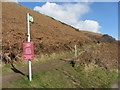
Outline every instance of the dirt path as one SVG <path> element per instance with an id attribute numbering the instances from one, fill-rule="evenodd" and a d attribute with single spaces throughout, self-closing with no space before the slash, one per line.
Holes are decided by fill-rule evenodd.
<path id="1" fill-rule="evenodd" d="M 27 67 L 23 67 L 18 70 L 17 68 L 15 73 L 15 70 L 10 69 L 10 72 L 2 75 L 2 88 L 7 88 L 7 85 L 12 81 L 14 81 L 21 77 L 25 75 L 26 77 L 28 73 L 28 67 L 26 66 Z M 67 62 L 60 60 L 53 60 L 49 61 L 42 63 L 38 65 L 33 65 L 32 67 L 32 71 L 33 73 L 37 72 L 41 72 L 55 68 L 60 67 L 66 64 L 67 64 Z M 120 83 L 120 80 L 117 82 L 113 85 L 112 84 L 111 90 L 115 88 L 118 88 Z"/>
<path id="2" fill-rule="evenodd" d="M 113 89 L 118 88 L 118 90 L 120 90 L 120 79 L 111 87 L 112 89 L 110 90 L 115 90 Z"/>
<path id="3" fill-rule="evenodd" d="M 27 66 L 25 67 L 19 69 L 19 70 L 15 68 L 12 70 L 13 69 L 9 69 L 12 71 L 6 74 L 2 75 L 2 86 L 3 88 L 7 88 L 7 86 L 11 81 L 15 81 L 16 80 L 22 76 L 26 76 L 25 75 L 27 76 L 28 72 L 28 67 Z M 32 66 L 32 70 L 33 74 L 35 72 L 40 72 L 48 70 L 54 68 L 62 66 L 66 64 L 67 62 L 59 60 L 50 60 L 52 61 L 48 61 L 44 63 L 37 65 Z"/>

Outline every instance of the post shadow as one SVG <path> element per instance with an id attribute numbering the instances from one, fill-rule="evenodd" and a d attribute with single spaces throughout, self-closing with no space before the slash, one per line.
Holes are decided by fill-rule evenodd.
<path id="1" fill-rule="evenodd" d="M 24 76 L 28 76 L 27 77 L 29 76 L 25 74 L 19 70 L 15 68 L 15 66 L 11 63 L 12 68 L 10 69 L 16 73 L 18 73 Z"/>

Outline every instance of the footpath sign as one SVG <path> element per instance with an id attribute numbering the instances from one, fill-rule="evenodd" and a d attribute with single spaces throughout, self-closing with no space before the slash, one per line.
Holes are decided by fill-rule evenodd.
<path id="1" fill-rule="evenodd" d="M 33 42 L 30 42 L 30 22 L 33 22 L 33 18 L 28 12 L 26 15 L 27 29 L 27 42 L 23 43 L 23 47 L 24 59 L 27 60 L 28 60 L 28 70 L 29 80 L 32 81 L 32 73 L 31 60 L 35 59 L 34 58 L 34 55 Z"/>
<path id="2" fill-rule="evenodd" d="M 33 42 L 24 42 L 23 45 L 23 50 L 24 60 L 33 60 L 34 58 L 34 51 Z"/>

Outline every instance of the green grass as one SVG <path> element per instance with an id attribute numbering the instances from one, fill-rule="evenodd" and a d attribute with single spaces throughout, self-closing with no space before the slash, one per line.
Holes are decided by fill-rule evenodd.
<path id="1" fill-rule="evenodd" d="M 33 76 L 33 81 L 32 82 L 28 82 L 30 81 L 26 78 L 28 77 L 23 77 L 19 79 L 14 83 L 14 82 L 10 84 L 9 88 L 10 87 L 16 87 L 20 88 L 18 87 L 23 88 L 47 88 L 45 87 L 50 88 L 56 88 L 67 87 L 65 88 L 70 87 L 76 87 L 70 82 L 69 78 L 65 78 L 67 77 L 57 69 L 51 69 L 53 70 L 44 71 L 46 72 L 35 73 Z"/>
<path id="2" fill-rule="evenodd" d="M 46 71 L 42 72 L 35 73 L 33 74 L 33 78 L 32 82 L 29 82 L 28 78 L 25 76 L 24 76 L 20 78 L 14 82 L 10 82 L 8 86 L 6 87 L 13 88 L 77 88 L 75 87 L 84 88 L 108 88 L 117 80 L 118 76 L 118 74 L 117 69 L 115 69 L 107 70 L 98 66 L 93 64 L 85 65 L 81 65 L 77 66 L 74 68 L 69 64 L 67 64 L 63 66 L 62 67 L 50 69 Z M 48 55 L 46 56 L 44 55 L 39 58 L 36 59 L 32 61 L 32 65 L 34 66 L 41 63 L 46 62 L 50 60 L 56 60 L 62 58 L 66 58 L 64 57 L 69 56 L 73 57 L 74 55 L 74 51 L 69 51 L 71 52 L 64 52 L 57 54 L 54 53 L 48 56 Z M 16 68 L 19 68 L 27 66 L 27 60 L 22 61 L 25 63 L 21 64 L 15 62 L 14 64 Z M 4 65 L 2 69 L 4 72 L 8 72 L 11 67 L 11 65 L 9 64 L 5 65 Z M 81 47 L 82 48 L 78 49 L 78 52 L 85 50 L 85 47 Z M 93 46 L 89 48 L 92 50 L 95 50 L 95 47 Z"/>
<path id="3" fill-rule="evenodd" d="M 31 83 L 26 76 L 20 78 L 14 82 L 11 82 L 8 87 L 13 88 L 13 87 L 16 88 L 77 88 L 75 87 L 84 88 L 109 88 L 115 81 L 116 79 L 117 81 L 118 73 L 117 74 L 116 69 L 112 70 L 107 70 L 100 67 L 97 67 L 93 69 L 94 70 L 88 72 L 86 71 L 85 70 L 86 66 L 85 65 L 81 65 L 75 68 L 71 67 L 71 65 L 70 64 L 66 64 L 66 65 L 59 68 L 55 68 L 47 71 L 36 73 L 33 74 L 33 79 Z M 73 82 L 76 80 L 78 82 Z"/>
<path id="4" fill-rule="evenodd" d="M 72 51 L 68 51 L 70 52 L 66 52 L 58 53 L 59 54 L 54 53 L 50 55 L 44 56 L 46 55 L 44 55 L 39 58 L 35 59 L 34 65 L 35 64 L 39 62 L 45 62 L 50 60 L 54 60 L 67 57 L 68 56 L 73 56 L 74 54 L 74 52 Z"/>

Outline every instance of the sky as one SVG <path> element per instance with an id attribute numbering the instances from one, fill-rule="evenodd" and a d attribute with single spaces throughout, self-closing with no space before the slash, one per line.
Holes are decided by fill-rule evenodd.
<path id="1" fill-rule="evenodd" d="M 85 3 L 81 2 L 17 2 L 20 4 L 24 6 L 37 11 L 45 15 L 55 18 L 55 19 L 65 23 L 74 27 L 80 30 L 83 30 L 95 32 L 105 34 L 107 34 L 114 37 L 114 38 L 118 39 L 118 2 L 83 2 Z"/>

